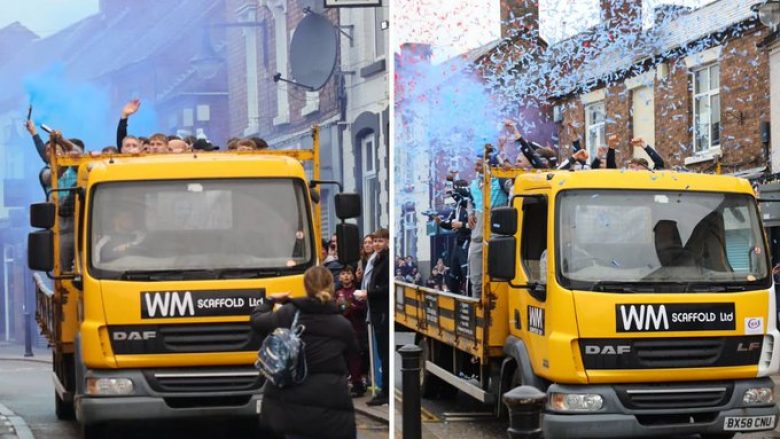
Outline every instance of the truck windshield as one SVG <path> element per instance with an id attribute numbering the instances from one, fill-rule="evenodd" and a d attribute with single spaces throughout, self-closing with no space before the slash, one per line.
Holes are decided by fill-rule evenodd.
<path id="1" fill-rule="evenodd" d="M 599 291 L 638 292 L 667 291 L 735 291 L 768 286 L 769 281 L 766 251 L 753 197 L 742 194 L 691 192 L 620 190 L 572 190 L 563 192 L 559 196 L 556 239 L 558 275 L 564 286 L 574 289 Z"/>
<path id="2" fill-rule="evenodd" d="M 303 182 L 290 179 L 251 179 L 179 180 L 105 183 L 97 185 L 93 192 L 90 222 L 89 258 L 94 276 L 105 278 L 132 278 L 127 275 L 143 273 L 175 275 L 186 272 L 195 277 L 211 278 L 230 273 L 256 277 L 283 272 L 302 271 L 313 262 L 313 243 Z"/>

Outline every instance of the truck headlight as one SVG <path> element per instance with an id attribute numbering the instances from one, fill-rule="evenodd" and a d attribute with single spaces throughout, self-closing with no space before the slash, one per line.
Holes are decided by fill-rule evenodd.
<path id="1" fill-rule="evenodd" d="M 601 409 L 603 405 L 603 399 L 601 395 L 595 394 L 552 393 L 549 402 L 550 408 L 557 411 L 596 411 Z"/>
<path id="2" fill-rule="evenodd" d="M 770 404 L 774 402 L 774 389 L 767 387 L 763 387 L 761 388 L 751 388 L 745 391 L 743 398 L 743 403 L 746 405 L 765 405 Z"/>
<path id="3" fill-rule="evenodd" d="M 133 384 L 132 380 L 125 378 L 87 378 L 86 383 L 86 394 L 93 396 L 104 396 L 127 395 L 133 393 Z"/>

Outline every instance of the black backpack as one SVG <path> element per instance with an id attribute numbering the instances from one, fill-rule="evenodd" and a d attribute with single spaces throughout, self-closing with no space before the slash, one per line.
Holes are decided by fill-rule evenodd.
<path id="1" fill-rule="evenodd" d="M 270 382 L 276 386 L 282 388 L 301 383 L 306 378 L 307 370 L 305 355 L 305 344 L 300 337 L 306 326 L 298 324 L 300 311 L 297 310 L 290 328 L 277 328 L 270 334 L 265 337 L 258 352 L 258 358 L 255 365 Z"/>

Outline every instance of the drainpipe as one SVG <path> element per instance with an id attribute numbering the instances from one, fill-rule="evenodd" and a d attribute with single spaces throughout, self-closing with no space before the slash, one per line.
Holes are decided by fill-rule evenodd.
<path id="1" fill-rule="evenodd" d="M 5 325 L 4 329 L 5 339 L 7 343 L 10 339 L 10 317 L 9 300 L 10 296 L 9 285 L 9 264 L 14 263 L 13 254 L 13 247 L 7 244 L 5 244 L 3 251 L 3 270 L 4 292 L 4 319 Z"/>

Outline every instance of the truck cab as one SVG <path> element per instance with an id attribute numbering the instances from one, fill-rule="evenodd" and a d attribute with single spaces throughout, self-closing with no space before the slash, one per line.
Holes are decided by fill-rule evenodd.
<path id="1" fill-rule="evenodd" d="M 249 326 L 249 316 L 254 307 L 272 293 L 289 292 L 291 296 L 303 296 L 303 271 L 319 262 L 321 234 L 316 192 L 318 162 L 316 150 L 136 156 L 52 157 L 53 166 L 76 166 L 78 171 L 78 184 L 67 193 L 53 187 L 53 194 L 74 197 L 74 270 L 61 267 L 58 202 L 33 206 L 33 225 L 44 229 L 31 233 L 29 245 L 31 268 L 49 272 L 55 281 L 53 290 L 38 289 L 38 320 L 53 346 L 56 413 L 63 418 L 75 415 L 86 437 L 100 437 L 106 423 L 135 419 L 166 419 L 204 417 L 256 417 L 261 407 L 263 377 L 253 366 L 260 340 Z M 346 242 L 358 243 L 357 229 L 341 223 L 338 236 Z M 340 194 L 341 209 L 360 210 L 353 194 Z M 307 178 L 304 161 L 314 162 L 314 179 Z"/>
<path id="2" fill-rule="evenodd" d="M 766 243 L 755 196 L 749 182 L 731 177 L 684 173 L 604 170 L 581 172 L 532 172 L 491 170 L 485 178 L 514 178 L 513 195 L 508 206 L 494 208 L 485 222 L 486 250 L 484 293 L 474 303 L 474 312 L 483 314 L 481 328 L 476 328 L 478 350 L 470 353 L 427 332 L 419 337 L 427 347 L 426 371 L 432 378 L 480 397 L 501 412 L 500 395 L 517 385 L 531 385 L 547 393 L 542 429 L 547 437 L 630 437 L 675 434 L 732 435 L 738 431 L 773 430 L 777 419 L 772 376 L 780 366 L 775 298 Z M 471 382 L 458 381 L 464 353 L 481 364 Z M 445 362 L 443 352 L 453 353 L 456 360 Z"/>

